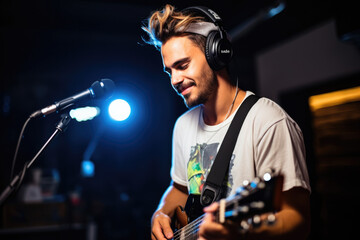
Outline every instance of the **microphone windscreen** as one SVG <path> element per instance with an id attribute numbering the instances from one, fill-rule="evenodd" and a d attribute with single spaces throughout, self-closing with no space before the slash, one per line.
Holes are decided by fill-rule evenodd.
<path id="1" fill-rule="evenodd" d="M 93 97 L 96 98 L 110 97 L 112 94 L 115 88 L 115 86 L 114 82 L 110 79 L 102 79 L 99 81 L 94 82 L 91 86 L 92 91 L 94 95 Z"/>

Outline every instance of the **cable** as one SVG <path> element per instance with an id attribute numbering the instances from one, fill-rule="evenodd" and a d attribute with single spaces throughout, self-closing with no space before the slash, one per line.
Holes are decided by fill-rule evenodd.
<path id="1" fill-rule="evenodd" d="M 23 135 L 25 129 L 28 123 L 28 122 L 33 118 L 29 117 L 24 124 L 21 131 L 17 144 L 14 156 L 12 163 L 10 177 L 10 182 L 13 178 L 13 175 L 16 161 L 20 145 Z"/>
<path id="2" fill-rule="evenodd" d="M 24 165 L 23 169 L 20 173 L 19 175 L 19 179 L 17 184 L 18 185 L 14 186 L 14 192 L 18 191 L 20 187 L 25 176 L 28 164 L 28 163 L 27 161 Z"/>

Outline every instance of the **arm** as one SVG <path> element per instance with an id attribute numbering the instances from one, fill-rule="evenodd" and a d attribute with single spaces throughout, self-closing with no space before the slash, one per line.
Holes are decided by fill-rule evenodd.
<path id="1" fill-rule="evenodd" d="M 213 213 L 217 208 L 217 204 L 212 205 L 205 209 L 206 213 L 204 220 L 199 230 L 200 239 L 239 239 L 253 240 L 256 239 L 292 239 L 297 240 L 304 239 L 308 236 L 310 229 L 310 213 L 309 192 L 302 188 L 296 187 L 284 192 L 283 191 L 281 210 L 275 214 L 276 216 L 276 220 L 275 224 L 271 225 L 262 224 L 260 227 L 250 229 L 246 234 L 239 234 L 238 227 L 235 223 L 222 225 L 214 222 L 215 217 L 214 217 Z"/>
<path id="2" fill-rule="evenodd" d="M 268 226 L 264 224 L 260 228 L 251 230 L 248 235 L 249 239 L 289 239 L 300 240 L 306 239 L 310 231 L 310 207 L 309 192 L 301 187 L 296 187 L 284 192 L 283 191 L 282 202 L 282 206 L 280 211 L 275 214 L 276 218 L 276 224 Z"/>
<path id="3" fill-rule="evenodd" d="M 173 181 L 165 192 L 156 211 L 155 212 L 152 217 L 151 224 L 152 224 L 151 231 L 151 240 L 166 239 L 171 239 L 173 236 L 173 232 L 170 226 L 171 219 L 174 215 L 174 211 L 179 205 L 184 206 L 186 202 L 188 195 L 187 191 L 187 187 L 178 184 Z"/>

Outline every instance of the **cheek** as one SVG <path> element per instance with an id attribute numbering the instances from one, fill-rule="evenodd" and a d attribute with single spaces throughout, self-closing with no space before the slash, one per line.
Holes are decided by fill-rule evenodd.
<path id="1" fill-rule="evenodd" d="M 211 70 L 205 59 L 204 60 L 197 63 L 195 63 L 190 67 L 188 69 L 187 73 L 190 78 L 190 75 L 193 79 L 197 80 L 202 79 L 204 78 L 206 73 L 207 73 Z"/>
<path id="2" fill-rule="evenodd" d="M 190 77 L 190 78 L 195 80 L 198 79 L 199 72 L 198 68 L 194 67 L 190 67 L 186 72 L 187 76 Z"/>

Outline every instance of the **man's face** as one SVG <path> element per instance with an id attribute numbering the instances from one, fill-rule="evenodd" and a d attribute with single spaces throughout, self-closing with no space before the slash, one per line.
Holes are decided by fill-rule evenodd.
<path id="1" fill-rule="evenodd" d="M 194 44 L 188 37 L 184 36 L 170 38 L 166 43 L 162 45 L 161 52 L 163 61 L 164 69 L 171 77 L 171 84 L 178 94 L 184 98 L 185 103 L 189 108 L 206 103 L 209 98 L 217 90 L 217 83 L 216 76 L 208 64 L 204 54 L 199 47 Z"/>

